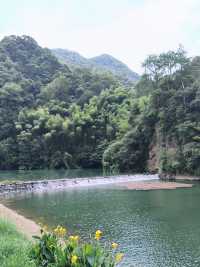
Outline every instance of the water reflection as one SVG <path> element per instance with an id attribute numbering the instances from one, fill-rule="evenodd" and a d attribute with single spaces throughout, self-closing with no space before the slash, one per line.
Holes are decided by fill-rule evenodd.
<path id="1" fill-rule="evenodd" d="M 66 169 L 54 170 L 45 169 L 43 170 L 28 170 L 4 171 L 0 171 L 0 181 L 7 180 L 9 181 L 16 180 L 26 181 L 33 180 L 56 179 L 68 178 L 85 177 L 92 177 L 99 176 L 103 175 L 103 171 L 100 169 L 76 169 L 64 170 Z"/>

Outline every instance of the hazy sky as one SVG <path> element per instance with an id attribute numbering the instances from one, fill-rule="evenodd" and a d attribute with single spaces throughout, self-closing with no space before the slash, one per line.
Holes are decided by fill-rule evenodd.
<path id="1" fill-rule="evenodd" d="M 12 34 L 20 35 L 25 34 L 34 37 L 41 46 L 52 48 L 67 48 L 78 52 L 87 57 L 90 57 L 105 53 L 111 54 L 124 62 L 135 71 L 141 72 L 141 63 L 148 54 L 157 53 L 177 48 L 179 44 L 183 44 L 190 55 L 200 54 L 200 0 L 0 0 L 0 38 Z"/>

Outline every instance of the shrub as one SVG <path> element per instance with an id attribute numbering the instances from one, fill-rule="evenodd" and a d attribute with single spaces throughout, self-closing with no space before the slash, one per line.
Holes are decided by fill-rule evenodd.
<path id="1" fill-rule="evenodd" d="M 60 226 L 53 230 L 55 231 L 49 232 L 42 230 L 41 233 L 41 237 L 36 236 L 37 242 L 32 246 L 30 257 L 35 263 L 37 267 L 115 267 L 121 261 L 123 257 L 123 253 L 117 253 L 118 244 L 115 243 L 102 245 L 100 241 L 102 234 L 101 230 L 97 230 L 94 236 L 94 238 L 90 237 L 89 241 L 83 242 L 78 235 L 73 236 L 68 235 L 66 229 Z"/>

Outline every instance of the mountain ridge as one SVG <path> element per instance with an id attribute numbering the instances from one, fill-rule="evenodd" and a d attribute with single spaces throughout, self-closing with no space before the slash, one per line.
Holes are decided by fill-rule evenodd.
<path id="1" fill-rule="evenodd" d="M 90 58 L 87 58 L 81 55 L 80 53 L 66 49 L 58 48 L 54 48 L 56 49 L 51 49 L 52 53 L 59 59 L 59 61 L 72 67 L 72 68 L 83 67 L 96 70 L 97 71 L 106 71 L 110 72 L 116 76 L 120 77 L 122 80 L 130 82 L 135 82 L 139 79 L 140 75 L 133 71 L 125 64 L 123 62 L 108 54 L 102 54 L 98 56 Z"/>

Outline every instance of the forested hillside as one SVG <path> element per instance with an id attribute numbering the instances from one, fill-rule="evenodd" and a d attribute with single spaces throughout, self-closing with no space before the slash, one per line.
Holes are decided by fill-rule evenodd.
<path id="1" fill-rule="evenodd" d="M 17 168 L 26 169 L 50 167 L 72 167 L 83 165 L 84 159 L 94 146 L 94 137 L 89 131 L 87 123 L 90 123 L 91 118 L 86 111 L 86 106 L 91 98 L 97 96 L 105 90 L 119 87 L 119 83 L 111 74 L 95 74 L 83 69 L 78 69 L 71 72 L 66 65 L 60 64 L 56 58 L 51 54 L 50 50 L 41 48 L 32 38 L 25 36 L 21 37 L 11 36 L 3 39 L 0 43 L 0 169 L 13 169 Z M 78 144 L 80 139 L 86 142 L 87 138 L 92 139 L 92 144 L 88 143 L 86 147 L 82 147 L 82 143 Z M 78 154 L 80 150 L 84 150 L 84 155 Z M 79 116 L 86 113 L 84 118 Z"/>
<path id="2" fill-rule="evenodd" d="M 109 171 L 141 172 L 148 171 L 157 171 L 175 173 L 181 173 L 200 174 L 200 58 L 188 59 L 184 51 L 180 48 L 174 52 L 170 52 L 157 56 L 153 55 L 148 57 L 144 63 L 145 73 L 134 87 L 126 85 L 110 73 L 94 73 L 83 67 L 73 69 L 59 62 L 50 50 L 42 48 L 30 37 L 24 36 L 20 37 L 11 36 L 3 39 L 0 43 L 0 169 L 25 169 L 50 168 L 73 168 L 82 167 L 86 168 L 101 167 Z"/>
<path id="3" fill-rule="evenodd" d="M 139 75 L 126 66 L 124 63 L 111 56 L 107 54 L 104 54 L 96 57 L 90 58 L 86 58 L 80 55 L 79 53 L 65 49 L 52 49 L 52 53 L 58 58 L 60 62 L 66 64 L 71 68 L 73 69 L 78 67 L 82 67 L 90 69 L 92 71 L 101 72 L 99 73 L 105 72 L 109 72 L 117 77 L 122 83 L 126 85 L 132 83 L 134 83 L 139 80 Z"/>
<path id="4" fill-rule="evenodd" d="M 137 85 L 135 89 L 137 96 L 132 105 L 129 120 L 129 124 L 130 130 L 126 133 L 122 139 L 112 143 L 104 153 L 103 164 L 109 166 L 113 164 L 121 170 L 131 170 L 142 171 L 147 170 L 173 174 L 180 173 L 187 173 L 200 175 L 200 56 L 189 60 L 181 47 L 175 52 L 164 53 L 158 56 L 154 55 L 148 57 L 144 63 L 145 73 Z"/>

